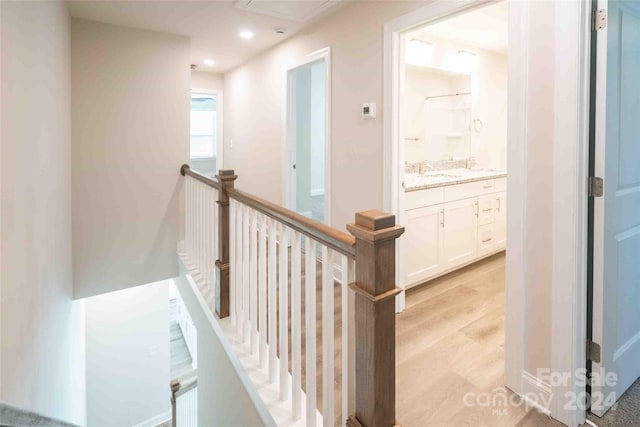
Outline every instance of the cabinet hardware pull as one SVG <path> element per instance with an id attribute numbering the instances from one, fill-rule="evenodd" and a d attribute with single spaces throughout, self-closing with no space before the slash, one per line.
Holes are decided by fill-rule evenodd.
<path id="1" fill-rule="evenodd" d="M 490 238 L 482 240 L 482 243 L 486 243 L 492 240 L 492 238 Z"/>
<path id="2" fill-rule="evenodd" d="M 443 209 L 440 213 L 442 214 L 441 226 L 444 228 L 445 224 L 445 212 Z"/>
<path id="3" fill-rule="evenodd" d="M 483 189 L 486 189 L 493 188 L 493 185 L 487 185 L 483 186 Z"/>
<path id="4" fill-rule="evenodd" d="M 488 212 L 493 210 L 490 208 L 486 209 L 483 209 L 483 212 Z"/>
<path id="5" fill-rule="evenodd" d="M 497 210 L 498 211 L 500 211 L 501 207 L 501 200 L 502 199 L 498 198 L 496 199 L 498 203 Z"/>
<path id="6" fill-rule="evenodd" d="M 479 215 L 479 203 L 477 202 L 475 204 L 476 208 L 476 212 L 475 214 L 477 218 Z"/>

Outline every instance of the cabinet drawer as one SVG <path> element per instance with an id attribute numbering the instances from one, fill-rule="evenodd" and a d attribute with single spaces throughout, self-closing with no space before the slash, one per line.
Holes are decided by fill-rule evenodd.
<path id="1" fill-rule="evenodd" d="M 420 208 L 444 203 L 444 187 L 407 192 L 405 194 L 405 210 Z"/>
<path id="2" fill-rule="evenodd" d="M 491 194 L 492 195 L 484 195 L 479 197 L 478 200 L 479 205 L 478 212 L 478 224 L 480 225 L 491 224 L 494 220 L 494 214 L 495 210 L 494 205 L 494 201 L 495 197 Z"/>
<path id="3" fill-rule="evenodd" d="M 493 252 L 496 248 L 496 244 L 494 232 L 494 228 L 492 224 L 487 224 L 478 227 L 478 256 L 482 256 L 489 253 Z"/>
<path id="4" fill-rule="evenodd" d="M 449 186 L 444 188 L 444 200 L 446 202 L 464 199 L 492 193 L 506 191 L 506 178 L 498 178 L 496 179 L 492 179 L 460 184 Z"/>

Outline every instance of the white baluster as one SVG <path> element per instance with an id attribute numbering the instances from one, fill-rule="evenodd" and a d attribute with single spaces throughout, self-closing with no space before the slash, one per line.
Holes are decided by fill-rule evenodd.
<path id="1" fill-rule="evenodd" d="M 249 339 L 251 330 L 250 329 L 250 283 L 249 270 L 250 272 L 249 260 L 250 256 L 249 256 L 250 219 L 250 211 L 247 205 L 243 205 L 243 255 L 242 259 L 243 275 L 243 305 L 244 319 L 243 342 L 247 342 Z"/>
<path id="2" fill-rule="evenodd" d="M 213 294 L 214 291 L 211 278 L 212 268 L 211 260 L 213 255 L 211 250 L 212 244 L 212 240 L 211 236 L 212 230 L 212 214 L 213 212 L 211 206 L 212 200 L 210 187 L 204 185 L 205 199 L 205 206 L 204 210 L 206 221 L 205 228 L 204 226 L 205 236 L 205 275 L 207 286 Z"/>
<path id="3" fill-rule="evenodd" d="M 348 350 L 348 397 L 349 395 L 347 416 L 355 413 L 355 329 L 355 297 L 354 293 L 349 291 L 347 300 L 348 306 L 348 341 L 349 345 Z M 355 268 L 356 266 L 355 259 L 351 258 L 348 262 L 348 283 L 355 283 Z"/>
<path id="4" fill-rule="evenodd" d="M 229 304 L 231 321 L 233 326 L 237 324 L 236 301 L 236 268 L 235 264 L 236 256 L 235 252 L 236 242 L 235 243 L 236 235 L 236 226 L 235 228 L 236 220 L 236 205 L 233 200 L 229 200 L 229 276 L 230 274 L 229 281 L 230 285 L 229 294 L 230 299 Z M 216 219 L 214 230 L 217 230 L 218 223 Z"/>
<path id="5" fill-rule="evenodd" d="M 334 290 L 333 267 L 333 251 L 323 245 L 322 248 L 322 277 L 323 281 L 322 292 L 323 327 L 322 328 L 323 350 L 322 361 L 323 359 L 323 426 L 334 426 L 335 411 L 334 392 Z"/>
<path id="6" fill-rule="evenodd" d="M 236 326 L 236 332 L 242 341 L 243 339 L 244 323 L 244 300 L 245 296 L 243 286 L 243 244 L 244 240 L 243 235 L 243 216 L 244 206 L 240 203 L 235 202 L 236 206 L 236 237 L 237 241 L 236 250 L 236 260 L 235 264 L 236 278 L 236 300 L 238 316 L 238 320 Z"/>
<path id="7" fill-rule="evenodd" d="M 261 368 L 265 367 L 267 359 L 267 278 L 266 274 L 267 254 L 267 238 L 266 219 L 264 215 L 259 215 L 259 230 L 258 278 L 258 292 L 259 303 L 258 307 L 259 313 L 259 363 Z"/>
<path id="8" fill-rule="evenodd" d="M 342 419 L 346 420 L 349 415 L 349 407 L 348 403 L 349 395 L 349 311 L 348 295 L 349 291 L 349 272 L 348 259 L 345 255 L 341 255 L 341 293 L 341 313 L 342 325 L 341 329 L 342 353 L 342 401 L 341 405 L 342 415 Z"/>
<path id="9" fill-rule="evenodd" d="M 252 216 L 250 234 L 250 305 L 251 333 L 250 337 L 251 353 L 256 354 L 258 347 L 258 334 L 257 329 L 258 325 L 257 312 L 257 247 L 257 212 L 252 210 Z"/>
<path id="10" fill-rule="evenodd" d="M 287 231 L 285 226 L 281 226 L 279 232 L 279 294 L 280 298 L 279 309 L 279 324 L 280 354 L 280 399 L 283 401 L 289 398 L 288 362 L 288 254 Z"/>
<path id="11" fill-rule="evenodd" d="M 291 328 L 292 346 L 292 410 L 294 420 L 298 420 L 301 415 L 301 391 L 302 387 L 301 382 L 301 285 L 301 235 L 297 232 L 292 232 L 292 244 L 291 251 L 292 255 L 291 274 L 291 320 L 292 324 Z"/>
<path id="12" fill-rule="evenodd" d="M 277 327 L 277 281 L 277 222 L 269 220 L 268 260 L 268 316 L 269 360 L 269 383 L 275 383 L 277 374 Z"/>
<path id="13" fill-rule="evenodd" d="M 185 190 L 184 188 L 185 196 L 185 217 L 186 221 L 185 228 L 185 250 L 188 255 L 190 252 L 190 245 L 191 221 L 191 217 L 190 200 L 191 202 L 190 193 L 190 189 L 191 183 L 190 178 L 187 174 L 185 177 Z"/>
<path id="14" fill-rule="evenodd" d="M 315 241 L 307 237 L 305 240 L 305 313 L 306 365 L 306 423 L 307 427 L 316 427 L 316 332 L 316 246 Z"/>

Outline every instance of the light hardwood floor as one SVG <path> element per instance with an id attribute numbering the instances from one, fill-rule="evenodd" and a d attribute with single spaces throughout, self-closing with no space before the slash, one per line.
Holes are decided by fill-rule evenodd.
<path id="1" fill-rule="evenodd" d="M 468 402 L 473 402 L 475 397 L 500 400 L 501 393 L 511 399 L 512 393 L 503 386 L 504 358 L 505 255 L 501 253 L 407 291 L 405 312 L 396 315 L 396 418 L 402 427 L 456 427 L 461 426 L 486 427 L 563 427 L 559 423 L 533 409 L 529 410 L 522 404 L 507 406 L 473 406 L 465 404 L 465 394 Z M 335 374 L 334 388 L 336 426 L 345 425 L 340 403 L 342 377 L 341 372 L 341 311 L 340 284 L 336 283 L 334 290 Z M 321 267 L 318 262 L 316 270 L 316 318 L 317 328 L 316 343 L 317 351 L 316 366 L 317 408 L 322 412 L 322 291 Z M 302 309 L 302 386 L 306 391 L 306 338 L 304 333 L 305 315 Z M 302 302 L 304 308 L 305 294 L 303 285 Z M 292 341 L 289 328 L 289 346 Z M 306 280 L 303 268 L 302 278 Z"/>
<path id="2" fill-rule="evenodd" d="M 508 398 L 513 394 L 503 386 L 504 368 L 504 352 L 505 258 L 503 252 L 467 267 L 407 291 L 406 310 L 396 317 L 396 414 L 398 422 L 404 427 L 441 426 L 561 426 L 563 425 L 533 410 L 528 411 L 523 404 L 512 406 L 489 406 L 473 405 L 477 396 L 492 398 L 504 392 Z"/>

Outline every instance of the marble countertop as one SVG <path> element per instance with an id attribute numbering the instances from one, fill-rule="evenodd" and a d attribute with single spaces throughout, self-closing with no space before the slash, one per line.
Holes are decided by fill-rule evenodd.
<path id="1" fill-rule="evenodd" d="M 405 192 L 416 191 L 425 189 L 434 188 L 465 183 L 484 180 L 506 177 L 508 172 L 504 170 L 484 169 L 475 168 L 471 169 L 453 169 L 430 171 L 423 174 L 405 174 L 404 181 Z"/>

